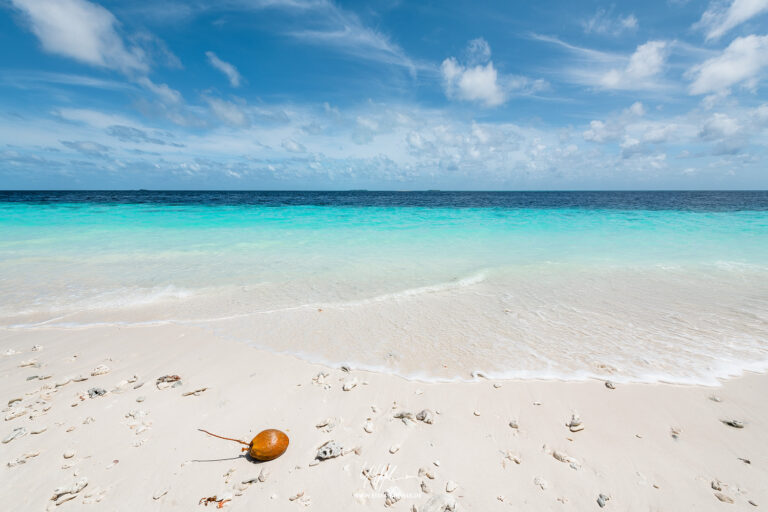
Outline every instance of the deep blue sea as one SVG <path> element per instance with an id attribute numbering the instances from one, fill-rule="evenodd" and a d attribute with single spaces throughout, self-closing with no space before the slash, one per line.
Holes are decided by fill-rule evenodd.
<path id="1" fill-rule="evenodd" d="M 173 323 L 198 326 L 216 339 L 224 337 L 315 361 L 358 366 L 420 379 L 463 379 L 476 369 L 497 377 L 578 379 L 610 377 L 617 380 L 713 383 L 746 370 L 768 368 L 768 192 L 302 192 L 0 191 L 0 328 L 6 331 L 25 329 L 87 329 L 96 325 L 142 326 Z"/>

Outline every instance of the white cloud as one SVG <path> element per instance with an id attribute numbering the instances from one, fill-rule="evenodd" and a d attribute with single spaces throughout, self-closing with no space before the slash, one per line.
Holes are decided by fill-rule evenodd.
<path id="1" fill-rule="evenodd" d="M 693 26 L 702 29 L 706 31 L 706 40 L 717 39 L 735 27 L 748 20 L 768 10 L 768 0 L 732 0 L 730 4 L 726 6 L 724 2 L 718 1 L 712 2 L 699 21 Z"/>
<path id="2" fill-rule="evenodd" d="M 182 101 L 182 97 L 179 92 L 171 88 L 166 84 L 157 84 L 145 76 L 137 79 L 137 83 L 156 95 L 165 103 L 170 104 L 180 104 Z"/>
<path id="3" fill-rule="evenodd" d="M 489 61 L 491 57 L 491 50 L 490 46 L 486 40 L 482 38 L 477 38 L 472 40 L 468 43 L 466 51 L 467 57 L 467 63 L 470 65 L 475 65 L 485 63 Z"/>
<path id="4" fill-rule="evenodd" d="M 301 144 L 293 139 L 289 139 L 282 140 L 281 146 L 287 151 L 293 153 L 302 153 L 306 152 L 306 148 Z"/>
<path id="5" fill-rule="evenodd" d="M 13 5 L 24 14 L 26 20 L 46 51 L 72 58 L 91 65 L 115 69 L 125 72 L 139 71 L 145 72 L 149 69 L 144 52 L 135 47 L 128 49 L 116 29 L 118 24 L 111 12 L 99 5 L 83 0 L 12 0 Z"/>
<path id="6" fill-rule="evenodd" d="M 596 120 L 592 120 L 590 123 L 589 128 L 582 133 L 584 140 L 593 142 L 602 143 L 607 141 L 616 137 L 616 133 L 609 129 L 604 121 Z"/>
<path id="7" fill-rule="evenodd" d="M 761 36 L 752 35 L 736 38 L 730 44 L 720 55 L 709 59 L 691 69 L 688 74 L 695 78 L 690 86 L 690 94 L 704 94 L 714 92 L 722 92 L 734 85 L 742 83 L 748 88 L 755 88 L 760 73 L 764 67 L 768 66 L 768 36 Z"/>
<path id="8" fill-rule="evenodd" d="M 446 95 L 450 98 L 456 97 L 470 101 L 476 101 L 491 107 L 500 105 L 506 101 L 505 96 L 497 81 L 498 74 L 491 61 L 484 65 L 479 64 L 473 67 L 465 67 L 459 64 L 455 58 L 451 57 L 444 60 L 441 66 Z"/>
<path id="9" fill-rule="evenodd" d="M 612 17 L 612 9 L 598 9 L 592 17 L 581 23 L 586 34 L 593 34 L 618 36 L 627 31 L 632 31 L 638 29 L 638 21 L 634 14 L 630 14 L 626 16 L 622 16 Z"/>
<path id="10" fill-rule="evenodd" d="M 635 51 L 629 55 L 596 50 L 567 43 L 555 37 L 537 34 L 530 34 L 532 39 L 559 46 L 575 56 L 572 62 L 565 66 L 561 65 L 551 72 L 572 83 L 608 90 L 647 90 L 651 91 L 668 89 L 672 86 L 663 77 L 671 44 L 665 41 L 656 40 L 650 41 L 636 47 Z"/>
<path id="11" fill-rule="evenodd" d="M 242 78 L 235 66 L 222 60 L 212 51 L 207 51 L 206 55 L 211 65 L 226 75 L 232 87 L 239 87 L 241 83 Z"/>
<path id="12" fill-rule="evenodd" d="M 644 115 L 645 114 L 645 110 L 644 105 L 640 102 L 638 101 L 634 103 L 629 107 L 628 112 L 634 115 L 639 117 Z"/>
<path id="13" fill-rule="evenodd" d="M 635 89 L 653 87 L 653 79 L 663 71 L 667 55 L 667 43 L 663 41 L 650 41 L 637 47 L 636 51 L 631 55 L 624 69 L 612 69 L 603 75 L 599 82 L 600 86 L 607 89 Z"/>
<path id="14" fill-rule="evenodd" d="M 735 119 L 725 114 L 719 113 L 715 113 L 705 122 L 699 134 L 702 139 L 709 140 L 716 140 L 731 137 L 737 134 L 741 129 L 739 122 Z"/>
<path id="15" fill-rule="evenodd" d="M 289 30 L 285 34 L 309 43 L 332 47 L 341 52 L 363 59 L 406 68 L 414 75 L 419 66 L 395 43 L 385 34 L 367 26 L 353 13 L 343 9 L 331 1 L 319 0 L 300 2 L 289 0 L 257 1 L 259 7 L 276 7 L 295 10 L 305 13 L 312 13 L 307 18 L 309 25 L 297 30 Z"/>
<path id="16" fill-rule="evenodd" d="M 218 119 L 227 124 L 242 127 L 249 125 L 249 120 L 244 110 L 244 106 L 237 105 L 231 102 L 219 99 L 207 97 L 206 99 L 213 113 Z"/>
<path id="17" fill-rule="evenodd" d="M 480 38 L 469 42 L 466 52 L 466 63 L 462 64 L 454 57 L 446 58 L 442 63 L 440 68 L 443 80 L 444 88 L 447 97 L 480 103 L 491 108 L 505 103 L 512 93 L 529 94 L 546 89 L 549 84 L 543 80 L 532 80 L 526 77 L 510 75 L 500 76 L 493 63 L 490 59 L 491 55 L 490 47 L 484 39 Z"/>

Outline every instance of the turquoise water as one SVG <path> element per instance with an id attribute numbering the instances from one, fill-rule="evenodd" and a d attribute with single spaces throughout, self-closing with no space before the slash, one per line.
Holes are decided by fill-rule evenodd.
<path id="1" fill-rule="evenodd" d="M 334 364 L 343 362 L 417 378 L 462 379 L 475 370 L 506 377 L 582 378 L 612 375 L 614 379 L 711 383 L 746 369 L 762 369 L 768 357 L 768 212 L 761 210 L 572 208 L 369 206 L 157 204 L 0 202 L 0 324 L 6 329 L 79 328 L 104 324 L 184 323 L 198 325 L 215 335 Z"/>

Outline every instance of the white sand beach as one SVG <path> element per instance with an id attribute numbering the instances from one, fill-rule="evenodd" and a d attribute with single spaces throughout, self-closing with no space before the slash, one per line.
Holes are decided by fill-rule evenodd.
<path id="1" fill-rule="evenodd" d="M 4 408 L 0 501 L 10 510 L 196 510 L 220 506 L 233 510 L 380 510 L 432 512 L 440 510 L 620 510 L 748 510 L 768 504 L 768 405 L 768 376 L 750 373 L 713 387 L 654 384 L 616 384 L 612 390 L 604 382 L 492 381 L 481 378 L 469 383 L 420 383 L 389 375 L 325 367 L 215 338 L 200 329 L 179 326 L 0 331 L 0 386 Z M 198 428 L 248 441 L 262 429 L 278 428 L 290 435 L 290 445 L 283 457 L 258 464 L 241 456 L 240 445 L 204 435 Z M 318 447 L 332 439 L 342 448 L 342 456 L 318 461 Z M 181 384 L 159 389 L 155 382 L 164 375 L 179 375 Z M 575 414 L 583 427 L 567 427 Z M 200 499 L 216 496 L 216 501 L 203 506 Z M 427 422 L 414 418 L 425 409 Z"/>

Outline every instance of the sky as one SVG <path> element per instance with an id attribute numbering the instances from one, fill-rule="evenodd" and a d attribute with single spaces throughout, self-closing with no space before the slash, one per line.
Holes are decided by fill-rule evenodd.
<path id="1" fill-rule="evenodd" d="M 0 0 L 0 189 L 379 189 L 383 190 L 766 189 L 768 183 L 768 0 L 672 0 L 614 3 L 598 1 L 571 2 L 340 0 L 172 0 L 160 2 L 130 2 L 119 0 Z"/>

